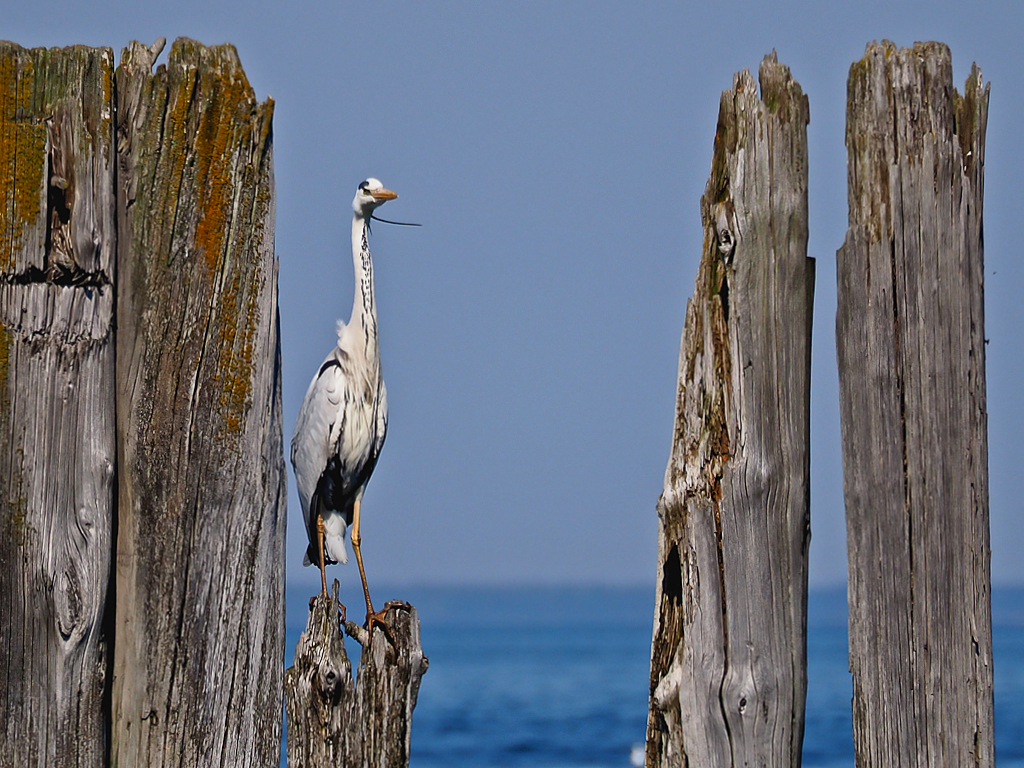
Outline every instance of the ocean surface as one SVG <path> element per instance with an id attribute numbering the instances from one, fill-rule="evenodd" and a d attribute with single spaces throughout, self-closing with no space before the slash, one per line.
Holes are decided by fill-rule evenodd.
<path id="1" fill-rule="evenodd" d="M 641 749 L 645 738 L 654 598 L 653 588 L 468 588 L 406 587 L 376 590 L 382 599 L 406 599 L 418 607 L 423 647 L 430 661 L 414 712 L 411 768 L 629 768 L 632 752 Z M 808 686 L 803 765 L 809 768 L 851 768 L 854 764 L 850 705 L 852 692 L 847 655 L 846 588 L 810 591 L 808 614 Z M 993 590 L 996 756 L 999 768 L 1024 768 L 1024 587 Z M 300 633 L 304 628 L 309 594 L 289 591 L 286 660 L 289 666 Z M 349 640 L 348 653 L 355 663 L 359 648 Z"/>

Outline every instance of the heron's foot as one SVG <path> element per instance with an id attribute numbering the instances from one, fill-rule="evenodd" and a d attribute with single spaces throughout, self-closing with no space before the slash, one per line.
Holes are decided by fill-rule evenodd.
<path id="1" fill-rule="evenodd" d="M 323 597 L 336 604 L 340 615 L 340 624 L 344 625 L 347 619 L 347 608 L 338 600 L 332 600 L 331 596 L 325 591 L 313 596 L 309 599 L 309 609 L 312 610 L 314 603 L 318 598 Z"/>
<path id="2" fill-rule="evenodd" d="M 369 647 L 372 637 L 372 630 L 375 625 L 379 626 L 393 649 L 398 650 L 392 633 L 385 620 L 386 612 L 392 608 L 403 610 L 411 610 L 412 606 L 408 603 L 403 601 L 389 601 L 380 612 L 374 612 L 371 607 L 367 613 L 366 622 L 362 627 L 351 621 L 346 621 L 344 627 L 346 634 L 355 639 L 364 647 Z"/>
<path id="3" fill-rule="evenodd" d="M 384 619 L 390 604 L 386 604 L 384 608 L 380 611 L 374 612 L 371 610 L 367 612 L 366 621 L 364 622 L 363 629 L 367 630 L 368 638 L 372 638 L 373 627 L 376 625 L 380 627 L 389 643 L 393 648 L 397 647 L 393 636 L 389 628 Z"/>
<path id="4" fill-rule="evenodd" d="M 388 601 L 380 611 L 373 612 L 372 608 L 368 611 L 364 627 L 367 631 L 368 637 L 372 637 L 373 625 L 379 625 L 393 648 L 397 647 L 393 636 L 389 628 L 384 619 L 389 609 L 410 610 L 412 607 L 410 603 L 403 601 Z"/>

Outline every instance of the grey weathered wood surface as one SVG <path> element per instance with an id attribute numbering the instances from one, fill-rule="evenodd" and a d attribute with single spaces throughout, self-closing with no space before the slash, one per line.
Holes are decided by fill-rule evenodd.
<path id="1" fill-rule="evenodd" d="M 297 645 L 294 665 L 285 672 L 285 697 L 287 716 L 287 763 L 290 768 L 311 768 L 322 766 L 405 768 L 409 762 L 412 717 L 422 676 L 429 665 L 421 647 L 418 616 L 415 608 L 390 607 L 385 617 L 396 645 L 392 646 L 378 628 L 368 640 L 366 631 L 349 621 L 344 630 L 363 645 L 357 681 L 353 680 L 351 665 L 346 653 L 337 608 L 338 581 L 334 582 L 333 601 L 319 594 L 311 606 L 306 629 Z"/>
<path id="2" fill-rule="evenodd" d="M 953 87 L 951 57 L 947 46 L 931 42 L 903 50 L 887 42 L 869 45 L 864 58 L 851 67 L 848 83 L 847 131 L 850 227 L 838 256 L 837 334 L 849 564 L 850 662 L 854 686 L 853 718 L 857 764 L 864 766 L 991 766 L 993 762 L 993 707 L 990 600 L 982 230 L 984 147 L 989 89 L 974 66 L 961 97 Z"/>
<path id="3" fill-rule="evenodd" d="M 807 98 L 773 53 L 760 66 L 761 99 L 750 73 L 742 71 L 722 96 L 711 173 L 701 204 L 704 245 L 693 298 L 688 302 L 681 348 L 673 445 L 659 504 L 659 558 L 646 758 L 646 766 L 683 766 L 800 765 L 806 683 L 806 588 L 809 535 L 809 391 L 814 262 L 807 257 Z"/>
<path id="4" fill-rule="evenodd" d="M 109 48 L 27 49 L 0 41 L 0 682 L 0 766 L 102 766 L 105 762 L 103 697 L 106 684 L 109 644 L 105 626 L 114 501 L 115 434 L 113 309 L 114 241 L 112 96 L 113 54 Z"/>
<path id="5" fill-rule="evenodd" d="M 232 46 L 207 47 L 182 38 L 174 43 L 166 65 L 151 71 L 158 49 L 134 43 L 124 51 L 117 71 L 118 193 L 117 413 L 119 473 L 114 671 L 112 691 L 111 761 L 114 766 L 266 766 L 276 764 L 280 747 L 284 633 L 283 584 L 286 483 L 282 444 L 271 124 L 272 102 L 257 103 Z"/>

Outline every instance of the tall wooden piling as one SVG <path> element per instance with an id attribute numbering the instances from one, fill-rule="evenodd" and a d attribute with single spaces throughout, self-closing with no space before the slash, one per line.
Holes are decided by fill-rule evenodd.
<path id="1" fill-rule="evenodd" d="M 850 661 L 854 687 L 853 720 L 858 766 L 993 766 L 993 684 L 990 598 L 982 225 L 984 147 L 989 89 L 974 66 L 962 96 L 953 88 L 951 54 L 946 46 L 928 42 L 904 50 L 885 42 L 869 45 L 864 58 L 851 67 L 848 83 L 847 132 L 850 227 L 838 256 L 837 340 L 849 561 Z"/>
<path id="2" fill-rule="evenodd" d="M 806 682 L 806 596 L 809 531 L 809 447 L 810 357 L 814 262 L 807 258 L 807 98 L 774 54 L 762 61 L 759 76 L 762 97 L 748 71 L 735 75 L 733 88 L 722 96 L 710 178 L 700 204 L 705 243 L 693 297 L 688 304 L 680 356 L 674 437 L 659 512 L 659 549 L 646 766 L 800 765 Z"/>
<path id="3" fill-rule="evenodd" d="M 109 617 L 108 592 L 115 496 L 114 308 L 115 250 L 113 117 L 112 113 L 113 54 L 109 48 L 27 49 L 0 41 L 0 678 L 4 690 L 0 707 L 0 766 L 104 766 L 104 697 L 108 676 L 109 635 L 103 626 Z"/>
<path id="4" fill-rule="evenodd" d="M 284 635 L 283 586 L 286 483 L 282 439 L 271 128 L 272 102 L 257 103 L 233 48 L 177 40 L 164 67 L 151 71 L 158 50 L 134 43 L 123 53 L 117 76 L 119 146 L 117 394 L 119 478 L 115 640 L 111 743 L 113 766 L 264 766 L 276 764 L 280 750 Z"/>

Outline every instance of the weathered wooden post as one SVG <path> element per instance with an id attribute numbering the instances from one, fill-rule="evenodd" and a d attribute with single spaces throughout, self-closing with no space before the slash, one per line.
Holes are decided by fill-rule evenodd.
<path id="1" fill-rule="evenodd" d="M 119 472 L 114 670 L 112 695 L 111 764 L 115 766 L 266 766 L 276 764 L 280 749 L 284 635 L 283 586 L 286 481 L 282 445 L 271 125 L 272 103 L 257 103 L 232 46 L 205 47 L 185 39 L 174 42 L 167 65 L 151 72 L 158 51 L 135 43 L 124 51 L 117 71 L 118 185 L 117 419 Z"/>
<path id="2" fill-rule="evenodd" d="M 773 53 L 760 66 L 761 99 L 749 72 L 740 73 L 722 97 L 710 178 L 700 204 L 705 241 L 693 299 L 688 303 L 681 349 L 673 445 L 660 504 L 659 559 L 646 758 L 646 766 L 798 766 L 801 758 L 806 682 L 806 588 L 809 535 L 809 390 L 814 261 L 807 258 L 807 98 Z"/>
<path id="3" fill-rule="evenodd" d="M 420 644 L 419 622 L 415 607 L 389 607 L 386 619 L 394 641 L 392 646 L 378 628 L 370 639 L 365 630 L 349 620 L 343 630 L 362 644 L 357 680 L 353 679 L 351 665 L 345 650 L 337 607 L 338 582 L 334 581 L 333 602 L 319 594 L 312 602 L 306 628 L 296 649 L 294 665 L 285 672 L 285 696 L 287 715 L 287 760 L 289 768 L 313 768 L 326 765 L 359 768 L 366 766 L 405 768 L 409 763 L 412 716 L 422 676 L 429 666 Z"/>
<path id="4" fill-rule="evenodd" d="M 864 58 L 851 67 L 848 83 L 847 132 L 850 229 L 838 255 L 837 335 L 849 562 L 850 660 L 854 689 L 853 716 L 858 766 L 990 766 L 994 765 L 983 280 L 982 215 L 985 134 L 989 91 L 975 65 L 961 97 L 953 88 L 950 50 L 942 44 L 926 43 L 903 50 L 887 42 L 869 45 Z"/>
<path id="5" fill-rule="evenodd" d="M 112 98 L 113 54 L 109 49 L 28 50 L 0 41 L 0 676 L 4 690 L 0 714 L 0 766 L 104 766 L 104 694 L 108 672 L 108 575 L 110 570 L 115 477 L 113 293 L 115 242 Z"/>

